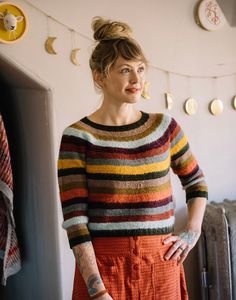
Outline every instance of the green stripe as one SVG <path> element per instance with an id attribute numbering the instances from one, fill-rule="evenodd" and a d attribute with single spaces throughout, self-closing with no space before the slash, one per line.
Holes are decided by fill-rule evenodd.
<path id="1" fill-rule="evenodd" d="M 153 235 L 159 235 L 171 233 L 174 231 L 174 226 L 170 226 L 170 227 L 161 228 L 153 229 L 143 229 L 123 230 L 111 230 L 107 231 L 103 230 L 99 231 L 90 231 L 91 237 L 115 237 L 130 236 L 134 236 Z"/>

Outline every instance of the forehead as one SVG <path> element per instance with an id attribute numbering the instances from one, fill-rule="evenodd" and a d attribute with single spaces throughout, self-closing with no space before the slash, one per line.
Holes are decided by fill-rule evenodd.
<path id="1" fill-rule="evenodd" d="M 120 66 L 127 65 L 132 67 L 136 67 L 142 64 L 144 64 L 144 62 L 140 60 L 129 60 L 125 59 L 122 57 L 118 57 L 114 64 L 114 67 L 117 68 L 117 67 L 119 68 Z"/>

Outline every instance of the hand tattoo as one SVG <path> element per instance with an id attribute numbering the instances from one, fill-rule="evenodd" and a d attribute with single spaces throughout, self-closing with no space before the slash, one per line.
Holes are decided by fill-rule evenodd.
<path id="1" fill-rule="evenodd" d="M 197 237 L 198 235 L 198 233 L 194 231 L 188 230 L 186 230 L 182 232 L 179 235 L 180 239 L 189 245 L 193 244 L 193 243 Z"/>
<path id="2" fill-rule="evenodd" d="M 98 292 L 98 288 L 95 286 L 101 284 L 101 280 L 100 276 L 96 275 L 98 274 L 94 274 L 90 276 L 89 277 L 87 282 L 88 290 L 88 291 L 90 295 L 91 296 L 97 293 Z"/>

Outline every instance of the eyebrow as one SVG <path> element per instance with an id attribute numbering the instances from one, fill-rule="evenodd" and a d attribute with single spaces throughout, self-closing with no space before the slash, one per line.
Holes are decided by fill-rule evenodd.
<path id="1" fill-rule="evenodd" d="M 131 66 L 133 65 L 128 64 L 124 63 L 126 64 L 122 64 L 116 67 L 119 68 L 123 66 L 133 67 Z M 139 66 L 145 63 L 143 62 L 141 62 L 137 65 Z"/>

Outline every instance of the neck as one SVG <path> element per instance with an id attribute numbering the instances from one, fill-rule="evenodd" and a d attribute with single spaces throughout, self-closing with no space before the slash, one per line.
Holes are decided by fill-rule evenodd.
<path id="1" fill-rule="evenodd" d="M 116 126 L 125 125 L 133 123 L 137 121 L 141 118 L 141 112 L 136 109 L 133 105 L 128 104 L 124 104 L 120 107 L 116 107 L 111 105 L 109 107 L 106 105 L 102 105 L 99 109 L 89 116 L 90 120 L 100 124 L 107 125 L 112 125 Z"/>

